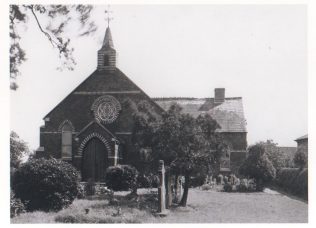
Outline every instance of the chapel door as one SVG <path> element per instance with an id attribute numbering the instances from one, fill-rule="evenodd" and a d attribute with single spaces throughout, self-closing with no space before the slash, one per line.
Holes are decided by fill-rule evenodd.
<path id="1" fill-rule="evenodd" d="M 106 148 L 103 142 L 97 138 L 93 138 L 88 141 L 83 151 L 82 173 L 82 177 L 83 181 L 87 181 L 90 179 L 91 181 L 98 182 L 104 182 L 105 178 L 105 174 L 107 166 L 107 159 L 108 153 Z"/>

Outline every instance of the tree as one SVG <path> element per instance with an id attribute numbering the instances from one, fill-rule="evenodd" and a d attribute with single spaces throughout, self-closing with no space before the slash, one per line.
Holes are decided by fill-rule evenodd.
<path id="1" fill-rule="evenodd" d="M 294 156 L 294 164 L 301 169 L 305 167 L 306 167 L 307 163 L 308 163 L 308 159 L 307 154 L 303 151 L 298 149 Z"/>
<path id="2" fill-rule="evenodd" d="M 19 31 L 19 27 L 25 27 L 29 26 L 29 19 L 31 18 L 35 19 L 38 28 L 48 40 L 54 48 L 58 51 L 61 64 L 58 68 L 60 70 L 64 69 L 73 70 L 76 63 L 73 54 L 74 49 L 70 44 L 71 40 L 65 31 L 76 22 L 80 24 L 79 32 L 78 36 L 85 36 L 93 33 L 97 30 L 95 23 L 91 20 L 90 16 L 93 9 L 93 5 L 10 5 L 9 17 L 10 21 L 9 27 L 11 43 L 10 46 L 10 77 L 11 81 L 10 88 L 15 91 L 18 87 L 15 81 L 20 72 L 19 68 L 21 64 L 27 60 L 25 51 L 20 44 L 21 35 Z"/>
<path id="3" fill-rule="evenodd" d="M 26 142 L 19 138 L 19 136 L 13 131 L 11 131 L 10 136 L 10 166 L 15 169 L 19 167 L 23 157 L 26 155 L 30 154 L 28 153 L 30 152 Z"/>
<path id="4" fill-rule="evenodd" d="M 283 152 L 278 148 L 277 143 L 273 142 L 273 140 L 268 140 L 265 142 L 259 142 L 259 144 L 263 146 L 265 150 L 265 152 L 268 158 L 272 163 L 275 169 L 278 170 L 285 167 L 290 167 L 291 165 L 291 159 L 289 155 Z"/>
<path id="5" fill-rule="evenodd" d="M 268 183 L 270 181 L 275 178 L 276 174 L 276 171 L 272 163 L 268 158 L 267 154 L 265 153 L 265 149 L 263 145 L 259 143 L 249 147 L 249 155 L 242 165 L 240 166 L 239 171 L 240 174 L 247 176 L 256 180 L 256 190 L 260 192 L 263 188 L 264 184 Z"/>
<path id="6" fill-rule="evenodd" d="M 182 113 L 181 107 L 175 104 L 171 106 L 167 112 L 162 113 L 160 117 L 152 115 L 152 109 L 144 109 L 145 105 L 141 104 L 135 115 L 135 127 L 133 133 L 133 141 L 138 148 L 145 147 L 151 147 L 153 161 L 164 160 L 166 167 L 175 174 L 180 174 L 185 176 L 185 183 L 183 196 L 180 203 L 181 206 L 186 206 L 188 195 L 190 178 L 196 170 L 201 170 L 202 167 L 208 167 L 218 161 L 225 147 L 222 145 L 220 138 L 214 131 L 220 127 L 214 119 L 208 114 L 194 118 L 190 115 Z"/>

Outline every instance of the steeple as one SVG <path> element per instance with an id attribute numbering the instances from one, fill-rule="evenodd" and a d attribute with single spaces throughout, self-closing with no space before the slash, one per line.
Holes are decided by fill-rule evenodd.
<path id="1" fill-rule="evenodd" d="M 112 11 L 106 10 L 105 13 L 107 14 L 107 18 L 106 18 L 108 23 L 105 34 L 102 46 L 100 50 L 98 52 L 98 64 L 97 69 L 101 71 L 104 70 L 111 70 L 115 69 L 116 65 L 116 51 L 114 48 L 111 32 L 109 24 L 110 24 L 110 20 L 112 20 L 112 18 L 110 18 L 109 13 Z"/>
<path id="2" fill-rule="evenodd" d="M 103 46 L 107 46 L 113 48 L 114 48 L 112 37 L 110 27 L 108 26 L 106 30 L 104 39 L 103 44 Z"/>

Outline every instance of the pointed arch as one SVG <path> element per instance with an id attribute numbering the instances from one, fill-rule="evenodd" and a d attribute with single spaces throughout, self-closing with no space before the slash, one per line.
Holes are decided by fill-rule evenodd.
<path id="1" fill-rule="evenodd" d="M 64 126 L 67 126 L 67 128 L 70 128 L 72 132 L 76 130 L 75 129 L 74 126 L 70 120 L 67 119 L 65 120 L 59 125 L 58 129 L 59 133 L 60 131 L 61 133 Z"/>
<path id="2" fill-rule="evenodd" d="M 61 158 L 67 160 L 71 160 L 72 158 L 72 134 L 74 130 L 74 128 L 72 124 L 69 120 L 65 120 L 59 127 L 59 131 L 61 132 Z"/>
<path id="3" fill-rule="evenodd" d="M 79 147 L 78 152 L 78 156 L 81 157 L 82 157 L 84 147 L 85 147 L 89 140 L 95 137 L 96 138 L 97 138 L 102 141 L 109 153 L 110 153 L 111 149 L 109 142 L 104 137 L 98 133 L 94 133 L 96 132 L 89 134 L 82 142 Z"/>

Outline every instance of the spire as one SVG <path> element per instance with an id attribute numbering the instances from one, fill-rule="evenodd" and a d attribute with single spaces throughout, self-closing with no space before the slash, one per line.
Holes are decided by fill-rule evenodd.
<path id="1" fill-rule="evenodd" d="M 109 25 L 108 26 L 106 30 L 104 39 L 103 43 L 103 47 L 109 47 L 114 48 L 112 37 L 111 32 Z"/>
<path id="2" fill-rule="evenodd" d="M 112 37 L 109 25 L 112 19 L 109 14 L 111 13 L 111 12 L 108 5 L 108 9 L 104 12 L 106 13 L 107 26 L 104 38 L 102 47 L 101 48 L 98 52 L 98 64 L 97 66 L 98 70 L 108 70 L 115 69 L 116 65 L 116 52 L 114 48 Z"/>

